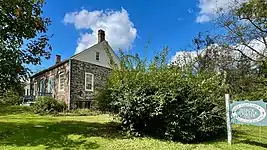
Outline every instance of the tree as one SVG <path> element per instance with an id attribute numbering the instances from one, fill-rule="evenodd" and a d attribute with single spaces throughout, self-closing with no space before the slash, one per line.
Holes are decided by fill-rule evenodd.
<path id="1" fill-rule="evenodd" d="M 190 71 L 193 66 L 195 72 L 223 72 L 227 69 L 231 68 L 233 65 L 233 58 L 231 57 L 231 53 L 226 49 L 217 44 L 216 43 L 216 39 L 217 37 L 208 33 L 209 32 L 205 33 L 200 32 L 197 36 L 196 35 L 192 41 L 192 43 L 191 50 L 189 51 L 190 50 L 184 51 L 188 53 L 181 53 L 181 56 L 177 57 L 177 61 L 172 63 L 180 65 L 182 65 L 184 69 L 185 68 L 189 68 Z M 189 53 L 188 55 L 183 55 L 186 54 Z M 187 61 L 182 61 L 184 60 L 189 60 Z M 182 62 L 182 64 L 180 63 L 178 62 Z"/>
<path id="2" fill-rule="evenodd" d="M 50 56 L 51 46 L 48 44 L 50 36 L 47 35 L 48 27 L 51 23 L 49 18 L 41 16 L 43 13 L 42 8 L 45 3 L 44 0 L 0 0 L 0 95 L 6 91 L 12 88 L 18 84 L 26 78 L 30 73 L 30 69 L 25 66 L 29 64 L 35 65 L 40 64 L 42 58 L 49 58 Z"/>
<path id="3" fill-rule="evenodd" d="M 235 1 L 235 4 L 231 4 L 231 8 L 221 9 L 217 12 L 219 17 L 215 20 L 215 24 L 221 28 L 219 29 L 223 29 L 220 35 L 216 36 L 218 37 L 216 41 L 223 49 L 229 51 L 232 56 L 232 60 L 233 68 L 226 70 L 228 75 L 227 80 L 232 94 L 237 94 L 244 93 L 246 96 L 247 94 L 261 89 L 267 84 L 265 79 L 267 75 L 266 65 L 267 59 L 267 0 L 249 0 L 244 3 L 240 3 L 240 1 Z"/>
<path id="4" fill-rule="evenodd" d="M 200 33 L 192 40 L 192 49 L 195 55 L 182 55 L 181 59 L 193 60 L 187 64 L 183 64 L 185 68 L 192 72 L 192 67 L 195 74 L 212 73 L 214 74 L 219 73 L 224 76 L 224 81 L 228 86 L 228 92 L 233 95 L 242 93 L 242 94 L 256 91 L 264 86 L 266 81 L 263 79 L 262 72 L 266 71 L 266 64 L 255 66 L 253 63 L 248 57 L 241 55 L 238 59 L 229 48 L 216 44 L 216 40 L 219 35 L 213 35 Z"/>
<path id="5" fill-rule="evenodd" d="M 215 22 L 218 26 L 223 28 L 226 34 L 221 35 L 220 38 L 219 43 L 226 48 L 230 50 L 236 51 L 238 52 L 237 56 L 239 59 L 241 55 L 247 57 L 250 61 L 257 62 L 264 62 L 267 57 L 266 51 L 267 53 L 267 0 L 249 0 L 248 2 L 240 4 L 241 3 L 235 2 L 238 4 L 231 6 L 230 10 L 226 10 L 220 9 L 218 12 L 218 19 L 215 20 Z"/>
<path id="6" fill-rule="evenodd" d="M 209 71 L 215 72 L 219 72 L 224 71 L 229 64 L 229 62 L 231 58 L 228 53 L 217 44 L 215 42 L 216 36 L 214 36 L 207 34 L 199 33 L 193 40 L 193 47 L 194 51 L 197 51 L 198 56 L 197 54 L 196 62 L 195 66 L 198 71 L 203 72 L 201 71 L 206 71 L 211 72 Z"/>

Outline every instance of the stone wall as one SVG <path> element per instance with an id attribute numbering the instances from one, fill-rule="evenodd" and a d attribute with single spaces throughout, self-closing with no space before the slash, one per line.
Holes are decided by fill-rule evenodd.
<path id="1" fill-rule="evenodd" d="M 110 69 L 108 68 L 96 65 L 81 61 L 73 59 L 71 61 L 71 75 L 70 92 L 71 98 L 70 96 L 71 102 L 71 109 L 75 109 L 76 105 L 74 104 L 80 101 L 89 101 L 94 99 L 94 97 L 98 92 L 105 85 L 109 72 L 110 74 Z M 90 73 L 94 74 L 94 91 L 85 91 L 85 73 Z"/>
<path id="2" fill-rule="evenodd" d="M 40 82 L 43 78 L 44 80 L 45 86 L 45 92 L 48 92 L 48 85 L 49 77 L 54 77 L 54 83 L 53 94 L 52 96 L 57 99 L 60 100 L 64 101 L 67 105 L 68 104 L 69 96 L 69 61 L 66 61 L 66 62 L 50 70 L 46 71 L 45 72 L 31 78 L 31 95 L 33 95 L 33 91 L 34 83 L 37 83 L 37 91 L 40 91 Z M 63 74 L 62 73 L 64 74 L 64 79 L 63 77 L 64 85 L 64 90 L 60 91 L 59 90 L 59 74 Z"/>

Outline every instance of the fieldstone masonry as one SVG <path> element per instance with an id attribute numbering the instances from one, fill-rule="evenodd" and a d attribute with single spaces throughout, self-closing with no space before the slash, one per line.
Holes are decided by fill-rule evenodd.
<path id="1" fill-rule="evenodd" d="M 34 95 L 33 93 L 33 89 L 34 83 L 37 83 L 37 91 L 39 91 L 40 85 L 40 81 L 42 80 L 46 81 L 44 83 L 45 92 L 47 92 L 48 88 L 48 79 L 53 76 L 54 80 L 53 97 L 59 100 L 65 101 L 64 102 L 68 105 L 70 105 L 70 109 L 74 109 L 76 108 L 75 103 L 80 102 L 93 101 L 95 97 L 94 97 L 101 88 L 103 88 L 107 80 L 108 74 L 109 74 L 111 69 L 93 64 L 81 61 L 75 59 L 71 59 L 71 71 L 69 65 L 69 61 L 67 61 L 56 67 L 43 73 L 38 74 L 31 78 L 31 94 Z M 85 91 L 85 73 L 90 73 L 94 74 L 94 91 Z M 59 76 L 60 74 L 64 74 L 64 76 L 62 80 L 64 83 L 64 90 L 60 91 L 59 88 Z M 69 77 L 69 70 L 70 72 L 70 80 Z M 70 86 L 70 90 L 69 92 L 69 88 Z M 69 104 L 69 100 L 70 98 L 70 102 Z"/>
<path id="2" fill-rule="evenodd" d="M 71 61 L 71 69 L 70 98 L 71 102 L 70 103 L 70 107 L 71 109 L 75 109 L 75 103 L 82 101 L 90 101 L 94 99 L 94 97 L 97 93 L 105 84 L 107 80 L 108 74 L 110 73 L 110 69 L 108 68 L 85 62 L 73 59 Z M 85 72 L 94 74 L 94 90 L 93 92 L 89 91 L 85 91 Z"/>
<path id="3" fill-rule="evenodd" d="M 95 97 L 98 93 L 105 85 L 107 81 L 107 78 L 111 70 L 109 67 L 109 54 L 107 54 L 105 50 L 106 48 L 110 49 L 111 54 L 112 58 L 114 55 L 114 62 L 119 64 L 119 59 L 108 43 L 105 39 L 105 31 L 100 29 L 98 32 L 98 43 L 91 47 L 86 49 L 82 52 L 71 57 L 65 61 L 61 61 L 61 56 L 56 54 L 56 61 L 55 65 L 36 74 L 31 77 L 30 86 L 32 96 L 33 95 L 38 95 L 32 93 L 45 93 L 39 95 L 50 95 L 52 89 L 53 94 L 51 95 L 56 99 L 64 101 L 67 104 L 69 109 L 84 108 L 94 107 L 94 101 Z M 94 74 L 93 91 L 85 91 L 85 73 L 89 73 Z M 60 74 L 65 75 L 60 79 L 62 79 L 64 90 L 59 90 L 59 78 Z M 34 85 L 37 85 L 37 89 L 33 89 Z M 97 61 L 97 55 L 98 53 L 98 58 L 101 57 L 101 59 Z M 50 77 L 53 77 L 53 81 Z M 32 92 L 36 90 L 38 92 Z"/>
<path id="4" fill-rule="evenodd" d="M 37 75 L 31 78 L 31 95 L 34 95 L 33 91 L 34 87 L 34 83 L 38 84 L 37 85 L 37 91 L 41 90 L 40 89 L 40 81 L 43 80 L 44 80 L 44 88 L 45 92 L 48 92 L 48 82 L 50 77 L 53 77 L 54 78 L 53 82 L 54 81 L 53 97 L 59 100 L 61 100 L 68 104 L 69 94 L 68 82 L 69 80 L 69 65 L 68 61 L 50 70 L 43 73 Z M 59 81 L 59 74 L 64 74 L 63 80 L 64 84 L 64 90 L 60 91 L 57 89 L 59 89 L 58 85 Z"/>

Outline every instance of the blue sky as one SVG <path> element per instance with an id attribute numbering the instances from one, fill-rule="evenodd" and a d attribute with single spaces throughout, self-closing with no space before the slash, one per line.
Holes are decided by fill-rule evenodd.
<path id="1" fill-rule="evenodd" d="M 138 53 L 142 55 L 146 54 L 149 58 L 154 52 L 159 52 L 165 44 L 170 48 L 169 58 L 175 55 L 177 51 L 188 48 L 191 43 L 192 39 L 198 32 L 210 30 L 212 29 L 211 25 L 209 22 L 210 18 L 214 15 L 211 9 L 216 5 L 216 0 L 167 0 L 148 1 L 140 0 L 118 0 L 114 1 L 108 0 L 65 0 L 64 2 L 56 0 L 46 0 L 47 4 L 43 7 L 44 15 L 51 18 L 52 24 L 49 28 L 49 33 L 54 35 L 51 39 L 50 43 L 53 49 L 51 59 L 43 61 L 42 65 L 33 67 L 33 71 L 38 71 L 54 64 L 56 54 L 60 54 L 64 60 L 71 56 L 76 52 L 95 43 L 96 37 L 96 30 L 101 27 L 104 27 L 109 41 L 115 50 L 119 47 L 126 49 L 134 53 Z M 148 52 L 144 52 L 144 48 L 148 41 L 150 41 Z M 227 0 L 222 0 L 219 5 L 223 5 Z"/>

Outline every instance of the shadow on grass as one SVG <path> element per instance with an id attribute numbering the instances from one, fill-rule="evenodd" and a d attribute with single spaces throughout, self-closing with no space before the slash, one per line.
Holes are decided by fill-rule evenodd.
<path id="1" fill-rule="evenodd" d="M 61 121 L 63 122 L 53 123 L 32 124 L 28 123 L 10 123 L 0 122 L 0 146 L 8 145 L 23 146 L 35 146 L 44 145 L 47 149 L 62 148 L 67 149 L 78 148 L 89 149 L 95 149 L 101 146 L 96 142 L 92 142 L 85 138 L 92 137 L 102 137 L 108 139 L 124 138 L 123 136 L 118 130 L 118 124 L 113 122 L 108 123 L 104 124 L 92 122 L 92 123 L 87 122 L 71 121 Z"/>
<path id="2" fill-rule="evenodd" d="M 259 127 L 243 125 L 245 126 L 240 126 L 234 129 L 233 128 L 232 135 L 233 140 L 232 143 L 233 145 L 238 144 L 245 144 L 259 147 L 263 148 L 267 148 L 267 140 L 266 142 L 267 136 L 262 133 L 261 137 L 258 133 L 258 128 Z M 213 144 L 217 142 L 227 142 L 227 134 L 222 134 L 222 136 L 219 136 L 213 139 L 211 139 L 205 142 L 204 144 Z M 217 145 L 215 146 L 222 148 L 222 149 L 224 148 L 219 146 L 221 145 Z"/>
<path id="3" fill-rule="evenodd" d="M 255 129 L 255 128 L 259 128 L 258 127 L 252 126 L 244 126 L 249 129 L 243 130 L 233 130 L 233 139 L 235 139 L 234 143 L 240 143 L 256 146 L 264 148 L 267 148 L 267 145 L 266 141 L 267 137 L 266 135 L 262 135 L 260 136 Z"/>
<path id="4" fill-rule="evenodd" d="M 266 148 L 267 150 L 267 144 L 265 143 L 260 142 L 256 141 L 248 140 L 243 140 L 239 141 L 239 143 L 243 143 L 251 145 L 258 146 L 264 148 Z"/>

